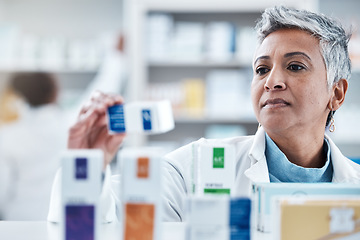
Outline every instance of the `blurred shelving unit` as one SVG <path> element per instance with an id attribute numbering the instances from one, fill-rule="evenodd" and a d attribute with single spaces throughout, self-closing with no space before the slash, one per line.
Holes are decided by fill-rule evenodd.
<path id="1" fill-rule="evenodd" d="M 96 76 L 100 65 L 103 61 L 111 36 L 120 33 L 123 20 L 122 0 L 79 0 L 75 1 L 67 0 L 18 0 L 14 1 L 4 0 L 0 2 L 0 53 L 0 92 L 11 73 L 16 72 L 48 71 L 54 73 L 58 76 L 61 90 L 60 102 L 66 107 L 79 97 Z"/>
<path id="2" fill-rule="evenodd" d="M 202 137 L 222 137 L 255 133 L 258 124 L 252 112 L 250 94 L 250 84 L 252 77 L 251 62 L 256 40 L 252 29 L 265 8 L 278 4 L 315 10 L 318 2 L 312 0 L 304 1 L 272 1 L 264 0 L 251 2 L 240 0 L 228 0 L 220 1 L 214 0 L 176 1 L 154 0 L 129 0 L 128 5 L 128 10 L 129 23 L 127 36 L 129 37 L 129 53 L 131 57 L 131 79 L 129 89 L 133 100 L 158 100 L 162 98 L 169 98 L 173 105 L 175 120 L 175 130 L 158 136 L 139 137 L 134 142 L 139 145 L 160 142 L 173 142 L 175 147 Z M 223 107 L 217 103 L 223 101 Z"/>
<path id="3" fill-rule="evenodd" d="M 360 1 L 354 0 L 346 0 L 341 2 L 334 0 L 318 0 L 318 7 L 319 11 L 325 14 L 336 18 L 341 21 L 345 29 L 353 32 L 349 44 L 349 53 L 352 63 L 352 75 L 349 81 L 349 86 L 343 106 L 338 110 L 334 117 L 336 129 L 334 133 L 329 133 L 329 135 L 334 141 L 345 155 L 353 159 L 358 160 L 360 159 L 360 128 L 358 127 L 360 116 L 360 97 L 359 93 L 360 89 L 360 16 L 357 11 L 360 7 Z"/>

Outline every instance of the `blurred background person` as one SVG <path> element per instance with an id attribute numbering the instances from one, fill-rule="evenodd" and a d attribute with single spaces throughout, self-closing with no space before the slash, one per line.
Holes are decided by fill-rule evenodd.
<path id="1" fill-rule="evenodd" d="M 0 220 L 46 220 L 49 204 L 51 186 L 57 169 L 60 165 L 59 153 L 66 148 L 67 134 L 69 127 L 76 119 L 80 108 L 89 97 L 94 90 L 98 90 L 107 92 L 122 93 L 126 86 L 127 73 L 126 68 L 127 64 L 124 55 L 124 39 L 123 35 L 116 34 L 108 37 L 106 54 L 101 65 L 93 79 L 73 105 L 66 108 L 59 108 L 61 90 L 58 77 L 53 74 L 44 72 L 24 72 L 16 73 L 10 78 L 6 89 L 1 98 L 3 103 L 0 107 L 0 112 L 8 111 L 0 125 Z"/>
<path id="2" fill-rule="evenodd" d="M 66 126 L 68 122 L 57 103 L 59 89 L 56 77 L 52 74 L 43 72 L 34 72 L 30 73 L 16 73 L 11 77 L 8 88 L 20 97 L 21 101 L 18 119 L 10 123 L 3 125 L 0 129 L 0 215 L 3 220 L 44 220 L 48 211 L 49 197 L 51 186 L 56 169 L 60 166 L 58 155 L 66 146 L 67 130 Z"/>

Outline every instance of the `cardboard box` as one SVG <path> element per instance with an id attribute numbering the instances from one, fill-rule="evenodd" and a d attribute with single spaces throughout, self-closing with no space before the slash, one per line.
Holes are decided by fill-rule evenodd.
<path id="1" fill-rule="evenodd" d="M 273 211 L 271 202 L 273 197 L 284 195 L 293 196 L 302 196 L 325 195 L 360 195 L 360 186 L 358 185 L 342 183 L 256 183 L 253 185 L 254 215 L 255 219 L 257 223 L 257 230 L 264 232 L 270 232 L 272 228 L 272 213 Z"/>
<path id="2" fill-rule="evenodd" d="M 98 211 L 98 206 L 102 185 L 103 152 L 100 150 L 68 150 L 62 154 L 62 209 L 63 207 L 62 216 L 63 239 L 92 240 L 98 239 L 99 216 Z"/>
<path id="3" fill-rule="evenodd" d="M 288 240 L 319 239 L 327 240 L 334 239 L 360 239 L 360 197 L 348 196 L 344 197 L 334 196 L 322 196 L 320 197 L 295 197 L 279 197 L 274 200 L 274 207 L 275 211 L 274 218 L 275 224 L 273 233 L 274 239 Z"/>
<path id="4" fill-rule="evenodd" d="M 127 148 L 120 151 L 119 155 L 120 163 L 119 167 L 122 177 L 122 182 L 121 197 L 123 204 L 123 216 L 124 240 L 150 240 L 159 239 L 161 234 L 162 208 L 162 179 L 161 166 L 163 151 L 158 148 Z"/>

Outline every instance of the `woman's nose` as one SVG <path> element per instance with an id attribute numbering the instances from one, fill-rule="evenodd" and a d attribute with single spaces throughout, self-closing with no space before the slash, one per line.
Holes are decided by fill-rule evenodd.
<path id="1" fill-rule="evenodd" d="M 282 90 L 286 90 L 285 77 L 281 70 L 280 70 L 276 68 L 272 68 L 270 74 L 268 74 L 264 87 L 265 90 L 267 91 Z"/>

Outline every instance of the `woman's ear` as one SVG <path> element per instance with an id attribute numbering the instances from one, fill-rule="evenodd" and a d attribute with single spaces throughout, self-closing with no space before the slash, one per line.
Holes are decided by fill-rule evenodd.
<path id="1" fill-rule="evenodd" d="M 332 89 L 332 97 L 329 103 L 329 109 L 332 111 L 338 110 L 344 102 L 346 93 L 348 88 L 348 83 L 346 79 L 341 79 L 336 83 L 335 83 Z"/>

